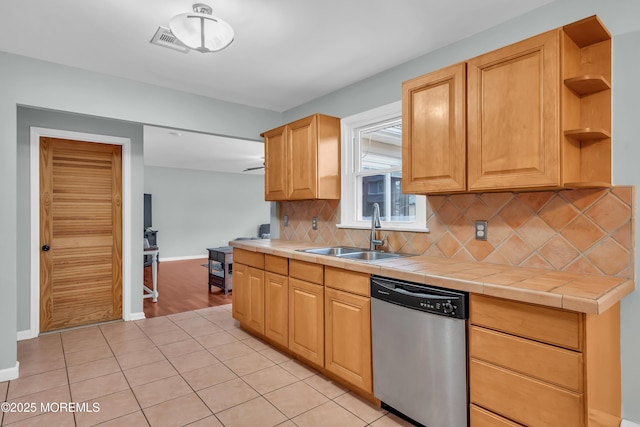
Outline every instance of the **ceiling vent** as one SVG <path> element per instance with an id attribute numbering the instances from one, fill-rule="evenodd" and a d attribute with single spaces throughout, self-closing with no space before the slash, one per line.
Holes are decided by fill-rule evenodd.
<path id="1" fill-rule="evenodd" d="M 170 29 L 160 26 L 157 30 L 150 42 L 152 44 L 164 47 L 184 53 L 188 53 L 190 49 L 179 41 L 172 33 Z"/>

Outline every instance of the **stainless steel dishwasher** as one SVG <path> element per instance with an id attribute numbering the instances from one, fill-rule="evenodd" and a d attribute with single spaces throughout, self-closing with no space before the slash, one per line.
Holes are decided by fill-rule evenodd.
<path id="1" fill-rule="evenodd" d="M 427 285 L 386 278 L 373 275 L 371 279 L 371 307 L 374 395 L 381 400 L 384 408 L 409 418 L 415 423 L 429 427 L 466 427 L 468 423 L 467 341 L 468 294 Z"/>

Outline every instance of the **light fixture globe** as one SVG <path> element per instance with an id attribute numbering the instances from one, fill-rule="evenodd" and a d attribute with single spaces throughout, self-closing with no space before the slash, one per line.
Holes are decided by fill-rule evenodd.
<path id="1" fill-rule="evenodd" d="M 174 17 L 170 20 L 169 26 L 174 36 L 181 42 L 188 47 L 203 53 L 214 52 L 219 51 L 227 47 L 234 40 L 234 32 L 232 27 L 222 19 L 212 16 L 212 9 L 208 5 L 200 3 L 193 4 L 193 12 L 181 14 Z"/>

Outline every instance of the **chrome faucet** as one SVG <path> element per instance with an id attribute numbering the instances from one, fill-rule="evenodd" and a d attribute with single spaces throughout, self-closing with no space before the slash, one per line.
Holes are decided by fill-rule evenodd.
<path id="1" fill-rule="evenodd" d="M 373 209 L 371 225 L 370 244 L 370 250 L 374 251 L 376 247 L 381 245 L 385 242 L 382 240 L 378 240 L 374 237 L 376 237 L 376 229 L 382 228 L 380 220 L 380 208 L 377 202 L 373 204 Z"/>

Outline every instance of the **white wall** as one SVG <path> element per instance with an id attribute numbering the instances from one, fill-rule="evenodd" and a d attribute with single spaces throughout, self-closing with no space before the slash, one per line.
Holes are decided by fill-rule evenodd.
<path id="1" fill-rule="evenodd" d="M 153 216 L 153 228 L 158 229 L 158 244 L 160 248 L 160 259 L 199 256 L 207 256 L 206 248 L 227 245 L 228 241 L 240 237 L 257 237 L 258 225 L 270 222 L 270 203 L 264 201 L 264 175 L 213 172 L 172 168 L 146 166 L 144 170 L 144 192 L 152 194 Z"/>

